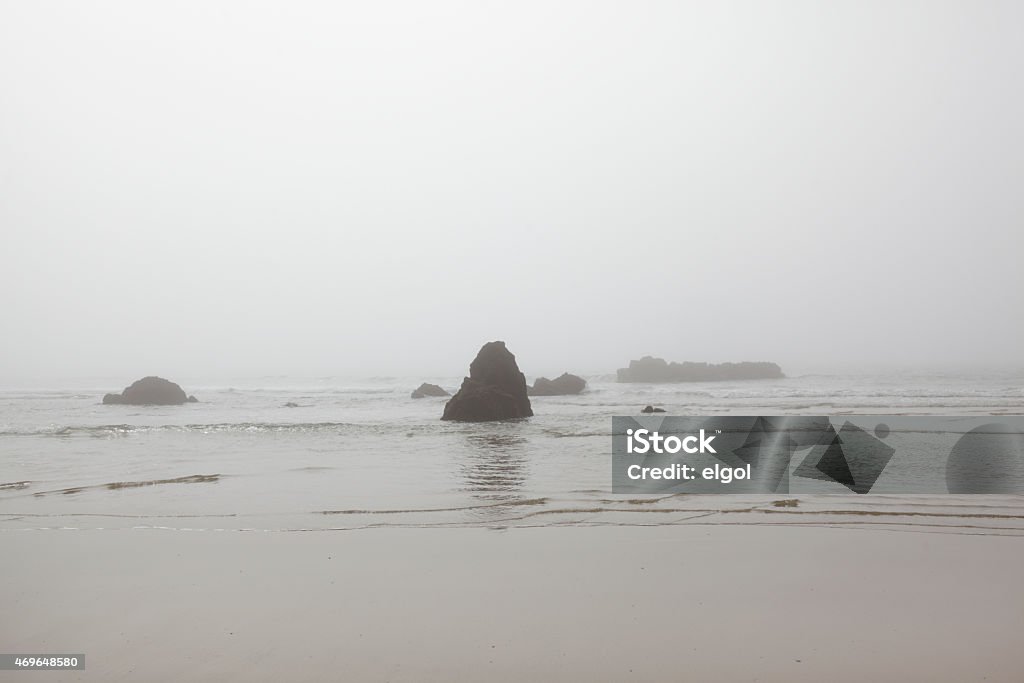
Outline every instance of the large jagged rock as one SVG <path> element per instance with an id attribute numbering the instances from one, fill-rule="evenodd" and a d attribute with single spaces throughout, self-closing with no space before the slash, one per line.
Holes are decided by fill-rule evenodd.
<path id="1" fill-rule="evenodd" d="M 465 378 L 460 389 L 445 405 L 442 420 L 478 422 L 530 417 L 533 413 L 528 396 L 526 380 L 516 363 L 515 356 L 508 351 L 503 341 L 493 341 L 484 345 L 470 366 L 470 376 Z"/>
<path id="2" fill-rule="evenodd" d="M 617 382 L 681 382 L 776 379 L 785 377 L 779 365 L 769 362 L 747 362 L 714 364 L 689 362 L 679 363 L 668 363 L 663 359 L 646 356 L 641 359 L 631 361 L 629 367 L 617 370 Z"/>
<path id="3" fill-rule="evenodd" d="M 528 395 L 535 396 L 551 396 L 574 395 L 581 393 L 586 387 L 586 381 L 579 377 L 568 373 L 565 373 L 553 380 L 542 377 L 536 379 L 533 386 L 529 388 Z"/>
<path id="4" fill-rule="evenodd" d="M 120 394 L 106 394 L 103 399 L 103 404 L 150 405 L 179 405 L 188 402 L 198 402 L 194 396 L 187 396 L 179 385 L 159 377 L 151 376 L 136 381 Z"/>
<path id="5" fill-rule="evenodd" d="M 411 398 L 440 397 L 448 396 L 452 395 L 448 391 L 437 385 L 427 383 L 423 383 L 415 390 L 411 393 Z"/>

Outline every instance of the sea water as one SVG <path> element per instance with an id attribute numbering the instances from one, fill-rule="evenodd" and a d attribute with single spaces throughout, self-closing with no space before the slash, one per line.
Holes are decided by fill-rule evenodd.
<path id="1" fill-rule="evenodd" d="M 590 376 L 583 395 L 532 398 L 535 417 L 517 421 L 471 424 L 440 421 L 445 398 L 412 399 L 409 392 L 425 380 L 456 391 L 461 377 L 288 378 L 175 379 L 201 402 L 177 406 L 107 406 L 101 396 L 128 383 L 118 378 L 0 386 L 0 531 L 84 529 L 255 532 L 414 527 L 477 526 L 496 528 L 548 525 L 710 523 L 730 512 L 729 521 L 757 523 L 768 518 L 757 511 L 794 513 L 837 508 L 878 510 L 943 509 L 967 515 L 998 511 L 972 526 L 937 516 L 943 525 L 1011 530 L 1023 525 L 1024 503 L 1017 497 L 926 497 L 844 496 L 840 501 L 816 499 L 797 503 L 769 499 L 737 500 L 730 495 L 628 499 L 611 495 L 611 417 L 635 414 L 648 403 L 665 408 L 669 415 L 901 414 L 975 415 L 1024 413 L 1024 373 L 977 375 L 933 374 L 869 376 L 807 375 L 777 380 L 668 384 L 619 384 L 612 375 Z"/>

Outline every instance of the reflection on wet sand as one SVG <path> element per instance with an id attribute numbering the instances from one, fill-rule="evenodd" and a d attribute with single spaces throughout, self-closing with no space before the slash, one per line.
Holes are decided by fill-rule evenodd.
<path id="1" fill-rule="evenodd" d="M 479 433 L 466 436 L 464 452 L 464 460 L 461 464 L 461 472 L 466 484 L 464 490 L 471 492 L 476 498 L 491 501 L 513 502 L 523 498 L 522 492 L 527 476 L 527 439 L 517 434 Z"/>

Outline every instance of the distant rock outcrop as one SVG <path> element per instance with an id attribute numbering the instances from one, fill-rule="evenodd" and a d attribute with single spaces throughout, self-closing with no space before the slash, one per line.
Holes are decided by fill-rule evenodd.
<path id="1" fill-rule="evenodd" d="M 564 373 L 552 381 L 543 377 L 536 379 L 533 386 L 529 388 L 528 395 L 543 396 L 550 396 L 573 395 L 581 393 L 586 387 L 586 381 L 579 377 L 568 373 Z"/>
<path id="2" fill-rule="evenodd" d="M 411 398 L 440 397 L 452 395 L 448 391 L 437 385 L 427 383 L 423 383 L 415 390 L 411 393 Z"/>
<path id="3" fill-rule="evenodd" d="M 629 367 L 617 370 L 617 382 L 685 382 L 772 379 L 784 378 L 784 374 L 777 364 L 769 362 L 748 362 L 713 364 L 689 362 L 679 363 L 668 363 L 663 359 L 646 356 L 641 359 L 631 361 Z"/>
<path id="4" fill-rule="evenodd" d="M 526 380 L 516 363 L 515 356 L 508 351 L 503 341 L 493 341 L 484 345 L 470 366 L 470 376 L 465 378 L 459 390 L 445 405 L 442 420 L 478 422 L 530 417 L 533 413 L 528 396 Z"/>
<path id="5" fill-rule="evenodd" d="M 666 411 L 661 408 L 657 408 L 650 405 L 645 406 L 640 412 L 649 414 L 652 413 L 665 413 Z"/>
<path id="6" fill-rule="evenodd" d="M 103 404 L 150 405 L 178 405 L 190 402 L 198 402 L 194 396 L 187 396 L 179 385 L 159 377 L 151 376 L 136 381 L 120 394 L 106 394 L 103 399 Z"/>

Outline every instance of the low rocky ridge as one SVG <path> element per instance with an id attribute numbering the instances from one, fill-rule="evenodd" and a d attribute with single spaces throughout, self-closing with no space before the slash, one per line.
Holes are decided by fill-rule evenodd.
<path id="1" fill-rule="evenodd" d="M 411 393 L 411 398 L 440 397 L 452 395 L 448 391 L 437 385 L 427 383 L 423 383 L 415 390 Z"/>
<path id="2" fill-rule="evenodd" d="M 656 383 L 661 382 L 687 382 L 774 379 L 785 378 L 779 365 L 769 362 L 748 362 L 713 364 L 690 362 L 678 363 L 674 362 L 668 363 L 663 359 L 646 356 L 638 360 L 631 360 L 628 368 L 622 368 L 617 371 L 617 381 L 621 383 L 634 382 Z"/>
<path id="3" fill-rule="evenodd" d="M 563 373 L 562 375 L 553 380 L 542 377 L 536 379 L 533 386 L 529 388 L 528 395 L 535 396 L 552 396 L 573 395 L 580 394 L 586 387 L 586 381 L 579 377 L 568 373 Z"/>

